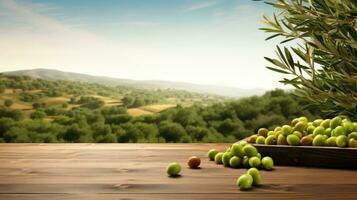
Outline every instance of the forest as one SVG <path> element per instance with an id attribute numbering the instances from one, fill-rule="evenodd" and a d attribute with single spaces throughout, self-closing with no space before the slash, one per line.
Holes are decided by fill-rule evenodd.
<path id="1" fill-rule="evenodd" d="M 314 119 L 320 117 L 319 111 L 305 106 L 304 100 L 295 96 L 293 91 L 286 91 L 278 89 L 267 92 L 263 95 L 237 99 L 230 99 L 223 97 L 172 90 L 149 90 L 120 87 L 110 87 L 97 84 L 65 81 L 49 81 L 22 76 L 0 75 L 0 95 L 2 104 L 0 110 L 0 142 L 69 143 L 79 142 L 84 143 L 153 143 L 162 142 L 175 143 L 206 142 L 210 143 L 217 142 L 233 142 L 255 133 L 260 127 L 273 128 L 279 125 L 287 123 L 292 119 L 302 115 Z M 129 113 L 130 109 L 152 104 L 165 103 L 170 100 L 175 102 L 175 106 L 148 114 L 134 115 Z M 103 97 L 113 98 L 118 101 L 109 105 Z M 52 98 L 62 97 L 62 101 L 54 103 L 48 100 Z M 31 105 L 30 109 L 20 106 Z"/>

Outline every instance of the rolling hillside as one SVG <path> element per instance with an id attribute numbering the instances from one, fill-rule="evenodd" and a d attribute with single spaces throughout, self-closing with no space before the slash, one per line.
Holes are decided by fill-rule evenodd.
<path id="1" fill-rule="evenodd" d="M 30 70 L 23 70 L 7 72 L 3 72 L 6 74 L 15 75 L 21 75 L 48 80 L 58 80 L 79 81 L 83 82 L 96 83 L 113 86 L 128 86 L 147 89 L 168 89 L 185 90 L 190 92 L 194 92 L 206 94 L 211 94 L 223 96 L 234 97 L 243 97 L 255 95 L 261 95 L 266 91 L 263 89 L 242 89 L 238 88 L 221 86 L 213 85 L 204 85 L 181 82 L 174 82 L 155 80 L 148 80 L 142 81 L 136 80 L 113 78 L 111 77 L 93 76 L 79 73 L 65 72 L 57 70 L 43 69 L 32 69 Z"/>

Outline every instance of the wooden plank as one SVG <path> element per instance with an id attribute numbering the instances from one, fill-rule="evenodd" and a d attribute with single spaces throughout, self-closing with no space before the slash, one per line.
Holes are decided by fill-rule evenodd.
<path id="1" fill-rule="evenodd" d="M 356 199 L 357 193 L 357 173 L 353 170 L 292 167 L 278 166 L 272 171 L 261 171 L 263 179 L 263 185 L 250 191 L 239 191 L 235 185 L 236 178 L 247 171 L 244 169 L 234 169 L 222 167 L 206 159 L 206 152 L 211 148 L 226 149 L 229 144 L 0 144 L 0 199 L 99 199 L 217 199 L 221 198 L 226 199 L 279 199 L 283 198 L 296 199 L 307 198 L 312 199 Z M 165 168 L 168 163 L 173 161 L 180 162 L 183 166 L 182 176 L 178 178 L 170 178 L 165 173 Z M 188 169 L 185 165 L 186 159 L 193 154 L 202 158 L 202 168 L 198 170 Z"/>

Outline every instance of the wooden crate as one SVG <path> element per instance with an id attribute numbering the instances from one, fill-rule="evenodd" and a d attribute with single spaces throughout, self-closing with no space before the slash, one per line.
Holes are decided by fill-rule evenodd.
<path id="1" fill-rule="evenodd" d="M 327 147 L 305 146 L 299 146 L 277 145 L 267 145 L 253 144 L 263 156 L 269 156 L 273 158 L 276 165 L 301 166 L 323 167 L 334 168 L 357 169 L 357 148 L 349 148 Z"/>

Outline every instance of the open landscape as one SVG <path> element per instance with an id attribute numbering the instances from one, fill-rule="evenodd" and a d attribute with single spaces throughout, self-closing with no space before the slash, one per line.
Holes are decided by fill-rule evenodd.
<path id="1" fill-rule="evenodd" d="M 90 200 L 169 199 L 297 199 L 357 199 L 357 43 L 357 0 L 129 0 L 0 0 L 0 161 L 0 200 L 86 199 Z"/>

